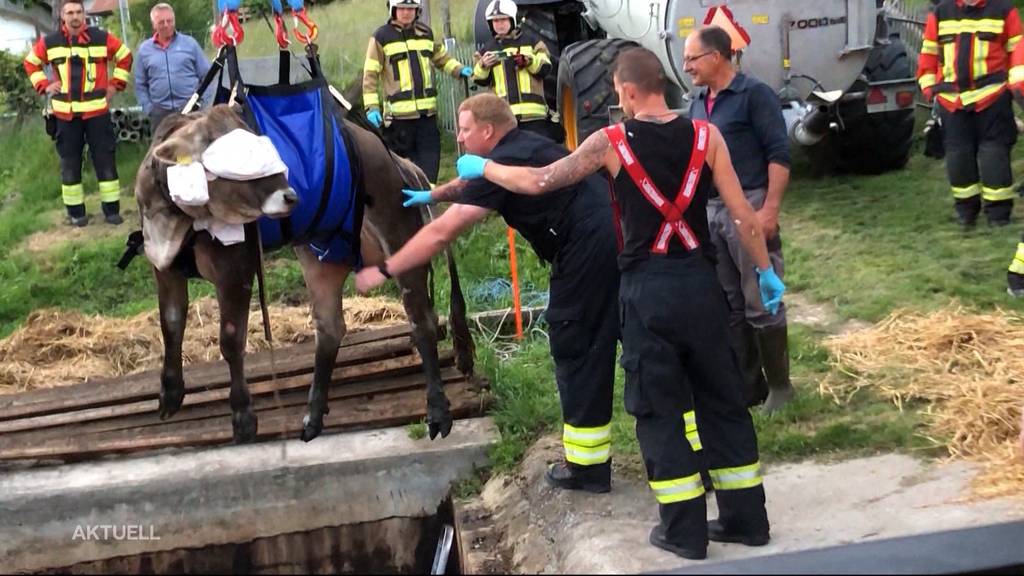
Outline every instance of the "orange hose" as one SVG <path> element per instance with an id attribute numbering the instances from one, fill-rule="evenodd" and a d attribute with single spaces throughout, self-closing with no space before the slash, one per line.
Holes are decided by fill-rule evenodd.
<path id="1" fill-rule="evenodd" d="M 521 340 L 523 336 L 523 331 L 520 296 L 520 290 L 518 276 L 515 241 L 516 233 L 512 227 L 508 227 L 509 257 L 515 319 L 516 335 L 516 340 Z"/>

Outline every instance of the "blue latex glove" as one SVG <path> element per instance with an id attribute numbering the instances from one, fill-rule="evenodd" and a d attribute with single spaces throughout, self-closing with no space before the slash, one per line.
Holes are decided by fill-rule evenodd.
<path id="1" fill-rule="evenodd" d="M 368 111 L 366 116 L 368 121 L 376 127 L 380 128 L 382 120 L 382 117 L 379 111 L 375 109 Z"/>
<path id="2" fill-rule="evenodd" d="M 430 190 L 417 190 L 403 189 L 402 192 L 409 198 L 403 203 L 403 207 L 411 207 L 423 205 L 428 205 L 433 203 Z"/>
<path id="3" fill-rule="evenodd" d="M 777 312 L 785 290 L 785 285 L 777 275 L 771 266 L 765 270 L 757 269 L 760 295 L 762 300 L 763 305 L 770 314 L 775 315 Z"/>
<path id="4" fill-rule="evenodd" d="M 475 179 L 484 177 L 484 167 L 489 160 L 479 156 L 471 154 L 467 154 L 460 157 L 457 162 L 457 166 L 458 176 L 463 179 Z"/>
<path id="5" fill-rule="evenodd" d="M 473 68 L 468 66 L 464 66 L 460 71 L 460 75 L 465 78 L 468 78 L 472 76 L 473 72 Z"/>

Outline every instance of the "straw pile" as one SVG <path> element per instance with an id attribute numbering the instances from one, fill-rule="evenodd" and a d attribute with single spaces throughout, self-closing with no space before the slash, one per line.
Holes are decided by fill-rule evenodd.
<path id="1" fill-rule="evenodd" d="M 18 330 L 0 342 L 0 394 L 72 384 L 91 378 L 113 377 L 161 367 L 163 352 L 158 310 L 127 318 L 108 318 L 55 309 L 42 309 L 32 313 Z M 190 305 L 183 352 L 185 364 L 220 359 L 219 342 L 219 315 L 216 300 L 204 297 Z M 346 297 L 344 301 L 345 322 L 349 331 L 399 324 L 407 321 L 401 303 L 381 298 Z M 311 341 L 315 338 L 310 312 L 307 306 L 270 306 L 272 334 L 276 345 L 281 346 Z M 254 306 L 249 320 L 247 350 L 253 352 L 267 349 L 259 308 Z"/>
<path id="2" fill-rule="evenodd" d="M 873 327 L 825 340 L 834 364 L 844 377 L 828 377 L 820 385 L 820 393 L 830 395 L 838 402 L 846 402 L 859 390 L 868 387 L 889 398 L 901 409 L 910 401 L 924 401 L 927 427 L 925 438 L 947 450 L 950 458 L 968 459 L 983 464 L 983 469 L 970 488 L 977 498 L 1024 494 L 1024 461 L 1016 451 L 1021 411 L 1024 400 L 1024 319 L 998 310 L 989 314 L 972 314 L 956 304 L 928 315 L 899 310 Z"/>

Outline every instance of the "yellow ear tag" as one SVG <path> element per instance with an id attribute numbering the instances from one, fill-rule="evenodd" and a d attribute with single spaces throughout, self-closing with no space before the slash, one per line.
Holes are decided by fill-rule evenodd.
<path id="1" fill-rule="evenodd" d="M 185 154 L 187 155 L 179 155 L 176 159 L 176 163 L 180 165 L 187 165 L 192 163 L 192 156 Z"/>

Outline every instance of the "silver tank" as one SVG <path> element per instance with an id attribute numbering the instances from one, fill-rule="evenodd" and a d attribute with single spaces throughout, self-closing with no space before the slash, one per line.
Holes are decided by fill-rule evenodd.
<path id="1" fill-rule="evenodd" d="M 751 38 L 751 44 L 742 54 L 741 67 L 782 93 L 787 99 L 805 100 L 812 90 L 847 91 L 863 70 L 873 45 L 875 34 L 877 10 L 875 0 L 581 0 L 587 9 L 584 17 L 612 37 L 633 40 L 658 54 L 674 82 L 688 92 L 691 88 L 682 63 L 683 44 L 690 32 L 701 26 L 710 6 L 726 4 Z"/>

